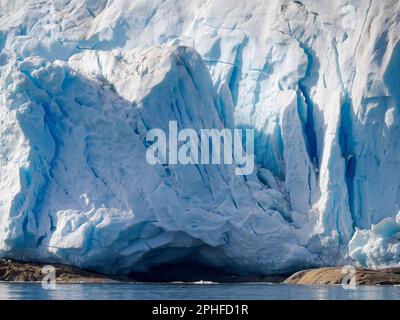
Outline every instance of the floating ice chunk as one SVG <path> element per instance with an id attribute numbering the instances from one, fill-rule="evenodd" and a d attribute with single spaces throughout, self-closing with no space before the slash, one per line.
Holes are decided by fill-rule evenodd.
<path id="1" fill-rule="evenodd" d="M 364 267 L 375 268 L 396 267 L 400 267 L 400 224 L 398 223 L 400 219 L 400 211 L 395 219 L 390 217 L 385 218 L 376 225 L 372 225 L 370 230 L 356 230 L 356 231 L 349 243 L 349 251 L 350 257 L 356 261 L 360 265 Z"/>

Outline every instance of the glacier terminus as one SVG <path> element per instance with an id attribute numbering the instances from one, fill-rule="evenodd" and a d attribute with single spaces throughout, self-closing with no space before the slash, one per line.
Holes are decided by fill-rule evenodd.
<path id="1" fill-rule="evenodd" d="M 400 2 L 395 0 L 337 0 L 331 1 L 293 0 L 134 0 L 0 0 L 0 257 L 18 260 L 65 263 L 110 274 L 129 274 L 172 263 L 193 262 L 239 274 L 285 274 L 312 267 L 354 264 L 374 268 L 400 266 L 400 46 Z M 168 130 L 170 121 L 176 122 L 177 130 L 189 128 L 198 133 L 204 128 L 254 130 L 254 171 L 247 175 L 236 175 L 234 164 L 147 163 L 146 153 L 151 144 L 145 138 L 152 129 Z"/>

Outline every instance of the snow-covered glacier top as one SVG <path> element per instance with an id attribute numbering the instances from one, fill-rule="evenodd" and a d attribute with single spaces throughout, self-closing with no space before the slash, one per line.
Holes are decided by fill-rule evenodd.
<path id="1" fill-rule="evenodd" d="M 393 220 L 400 208 L 400 3 L 395 0 L 292 1 L 286 0 L 195 1 L 191 0 L 46 0 L 0 0 L 0 256 L 20 259 L 63 262 L 110 273 L 141 271 L 157 265 L 182 261 L 193 261 L 234 271 L 270 274 L 294 271 L 306 267 L 344 264 L 354 259 L 365 265 L 400 264 L 400 252 L 392 249 L 388 260 L 384 256 L 366 263 L 373 231 L 364 231 L 385 218 Z M 146 161 L 146 133 L 153 128 L 167 129 L 169 120 L 177 121 L 179 128 L 250 128 L 255 130 L 256 171 L 250 176 L 236 176 L 231 165 L 149 165 Z M 389 232 L 390 243 L 396 242 L 396 232 Z"/>

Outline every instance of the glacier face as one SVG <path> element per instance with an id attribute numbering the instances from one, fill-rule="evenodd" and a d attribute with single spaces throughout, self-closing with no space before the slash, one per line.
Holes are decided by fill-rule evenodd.
<path id="1" fill-rule="evenodd" d="M 357 229 L 368 229 L 385 218 L 393 218 L 400 209 L 400 41 L 400 4 L 396 1 L 331 1 L 327 2 L 270 0 L 238 1 L 197 1 L 175 0 L 133 1 L 49 0 L 38 4 L 34 1 L 2 1 L 0 8 L 0 166 L 0 251 L 3 256 L 22 259 L 65 262 L 110 273 L 142 271 L 156 265 L 190 259 L 237 272 L 276 273 L 289 272 L 311 266 L 337 265 L 349 261 L 348 243 L 355 234 L 350 246 L 350 257 L 361 262 L 353 248 L 362 247 Z M 169 119 L 177 121 L 179 128 L 253 128 L 256 133 L 256 173 L 246 177 L 236 176 L 229 165 L 191 166 L 149 166 L 145 160 L 145 133 L 152 128 L 167 128 Z"/>

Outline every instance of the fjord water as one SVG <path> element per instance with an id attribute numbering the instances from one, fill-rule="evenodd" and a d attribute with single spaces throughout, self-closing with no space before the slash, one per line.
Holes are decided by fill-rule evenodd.
<path id="1" fill-rule="evenodd" d="M 250 300 L 254 299 L 261 300 L 300 300 L 313 299 L 348 300 L 359 299 L 374 300 L 385 299 L 396 300 L 400 299 L 400 286 L 360 286 L 355 289 L 344 289 L 341 285 L 325 286 L 308 286 L 259 283 L 223 284 L 134 284 L 58 284 L 54 290 L 45 289 L 38 283 L 4 283 L 0 284 L 0 299 L 34 300 L 63 299 L 92 300 L 136 300 L 169 299 L 188 300 L 205 299 L 214 300 L 223 299 L 232 300 L 239 299 Z"/>

